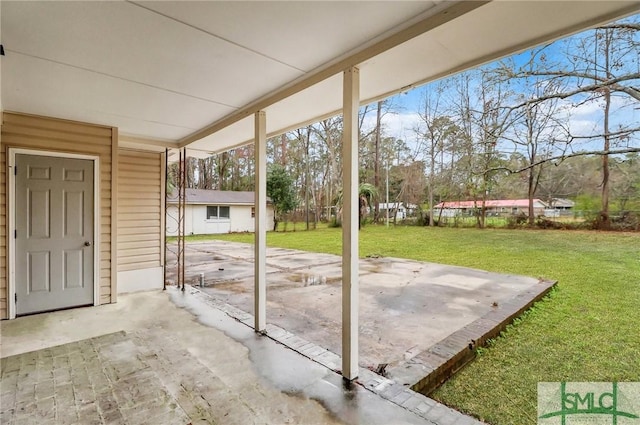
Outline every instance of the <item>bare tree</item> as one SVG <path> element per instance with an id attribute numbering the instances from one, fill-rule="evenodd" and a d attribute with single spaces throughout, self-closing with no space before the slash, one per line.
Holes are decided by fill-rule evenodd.
<path id="1" fill-rule="evenodd" d="M 421 121 L 414 129 L 419 143 L 418 150 L 423 152 L 425 161 L 428 165 L 427 186 L 429 209 L 428 226 L 434 226 L 435 222 L 434 213 L 436 184 L 438 176 L 444 173 L 445 153 L 459 136 L 459 128 L 448 115 L 442 100 L 445 86 L 440 84 L 434 87 L 425 88 L 422 95 L 423 109 L 419 114 Z"/>
<path id="2" fill-rule="evenodd" d="M 556 83 L 544 81 L 526 85 L 531 91 L 528 95 L 523 93 L 516 97 L 520 99 L 525 99 L 513 115 L 513 125 L 509 132 L 503 133 L 503 138 L 512 142 L 516 152 L 520 154 L 524 166 L 531 166 L 526 169 L 528 208 L 528 225 L 533 225 L 535 220 L 534 209 L 534 200 L 546 162 L 539 163 L 539 161 L 550 157 L 559 152 L 563 155 L 567 150 L 569 140 L 567 127 L 559 104 L 559 100 L 547 94 L 560 92 Z M 547 101 L 540 102 L 536 99 L 549 96 Z"/>
<path id="3" fill-rule="evenodd" d="M 458 120 L 459 137 L 462 141 L 464 153 L 458 163 L 466 172 L 464 183 L 466 193 L 474 202 L 478 227 L 484 228 L 486 219 L 486 202 L 492 195 L 492 190 L 498 176 L 498 166 L 503 159 L 503 155 L 499 148 L 499 142 L 512 123 L 511 113 L 512 109 L 505 106 L 508 94 L 504 87 L 504 82 L 498 79 L 494 68 L 485 68 L 478 70 L 461 74 L 454 80 L 455 94 L 453 105 L 453 110 Z"/>
<path id="4" fill-rule="evenodd" d="M 632 143 L 637 141 L 636 135 L 640 130 L 640 122 L 618 122 L 616 130 L 612 128 L 613 99 L 617 99 L 618 112 L 624 108 L 637 108 L 640 101 L 640 90 L 637 85 L 640 75 L 640 27 L 637 15 L 628 20 L 601 27 L 567 39 L 546 46 L 532 53 L 529 62 L 518 69 L 508 70 L 504 74 L 509 78 L 525 79 L 531 77 L 545 78 L 550 82 L 560 81 L 565 89 L 558 92 L 544 94 L 536 100 L 540 102 L 554 98 L 572 100 L 575 106 L 590 104 L 598 104 L 602 112 L 602 131 L 594 131 L 589 134 L 571 134 L 568 139 L 577 145 L 576 141 L 582 142 L 583 146 L 590 146 L 589 142 L 598 138 L 602 139 L 601 160 L 602 179 L 601 184 L 601 208 L 598 221 L 599 227 L 605 229 L 610 227 L 609 207 L 610 187 L 610 152 L 616 148 L 618 153 L 634 147 Z"/>

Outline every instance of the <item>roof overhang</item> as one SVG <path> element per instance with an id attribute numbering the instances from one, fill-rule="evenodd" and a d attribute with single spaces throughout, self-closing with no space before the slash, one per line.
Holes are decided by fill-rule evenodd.
<path id="1" fill-rule="evenodd" d="M 177 1 L 139 2 L 45 2 L 1 1 L 2 41 L 6 54 L 1 60 L 2 109 L 115 126 L 119 128 L 121 146 L 158 150 L 188 146 L 191 155 L 205 156 L 253 141 L 253 113 L 266 110 L 268 135 L 275 135 L 339 113 L 342 106 L 342 71 L 352 66 L 360 67 L 361 97 L 363 105 L 410 88 L 639 11 L 639 1 L 495 1 L 283 2 L 199 2 Z"/>

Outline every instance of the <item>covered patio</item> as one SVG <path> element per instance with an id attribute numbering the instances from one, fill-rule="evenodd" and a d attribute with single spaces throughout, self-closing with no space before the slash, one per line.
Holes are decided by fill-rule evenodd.
<path id="1" fill-rule="evenodd" d="M 118 304 L 87 309 L 89 316 L 101 309 L 116 308 L 128 298 L 146 306 L 156 295 L 121 296 L 130 291 L 157 290 L 163 287 L 164 251 L 165 163 L 180 155 L 204 157 L 249 143 L 254 144 L 256 193 L 252 328 L 258 341 L 267 329 L 266 205 L 266 138 L 342 112 L 344 127 L 342 146 L 344 208 L 340 295 L 334 305 L 341 310 L 341 374 L 347 383 L 363 376 L 359 364 L 358 155 L 358 110 L 359 106 L 554 39 L 637 12 L 639 1 L 431 1 L 409 2 L 39 2 L 3 1 L 0 6 L 2 52 L 0 67 L 2 125 L 0 158 L 0 314 L 3 319 L 73 307 Z M 24 334 L 25 341 L 36 340 L 49 318 L 62 312 L 22 318 L 17 323 L 35 323 Z M 123 320 L 104 315 L 99 330 L 131 320 L 128 314 Z"/>

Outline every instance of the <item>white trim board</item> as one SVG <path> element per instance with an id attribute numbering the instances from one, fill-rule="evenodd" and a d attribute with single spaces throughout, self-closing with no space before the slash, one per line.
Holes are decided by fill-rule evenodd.
<path id="1" fill-rule="evenodd" d="M 164 266 L 158 266 L 156 267 L 126 271 L 120 271 L 117 273 L 118 285 L 118 294 L 163 289 L 164 271 Z"/>

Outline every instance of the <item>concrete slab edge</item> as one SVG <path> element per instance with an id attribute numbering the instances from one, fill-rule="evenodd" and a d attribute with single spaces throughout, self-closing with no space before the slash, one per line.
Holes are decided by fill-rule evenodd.
<path id="1" fill-rule="evenodd" d="M 498 336 L 511 323 L 534 304 L 548 294 L 558 281 L 542 280 L 539 283 L 519 293 L 510 299 L 502 303 L 480 318 L 460 329 L 411 359 L 396 366 L 388 371 L 389 375 L 398 379 L 401 375 L 403 384 L 409 385 L 412 390 L 425 394 L 431 393 L 475 357 L 478 348 L 486 346 L 489 340 Z"/>
<path id="2" fill-rule="evenodd" d="M 355 382 L 367 390 L 411 412 L 435 425 L 483 425 L 484 423 L 440 403 L 418 392 L 407 386 L 377 374 L 365 368 L 360 368 L 358 377 Z M 275 325 L 267 324 L 265 336 L 311 360 L 335 372 L 340 374 L 342 362 L 341 356 L 293 334 Z M 218 299 L 214 296 L 204 292 L 194 286 L 190 286 L 190 293 L 209 305 L 225 313 L 243 324 L 253 328 L 253 315 L 245 312 Z"/>

